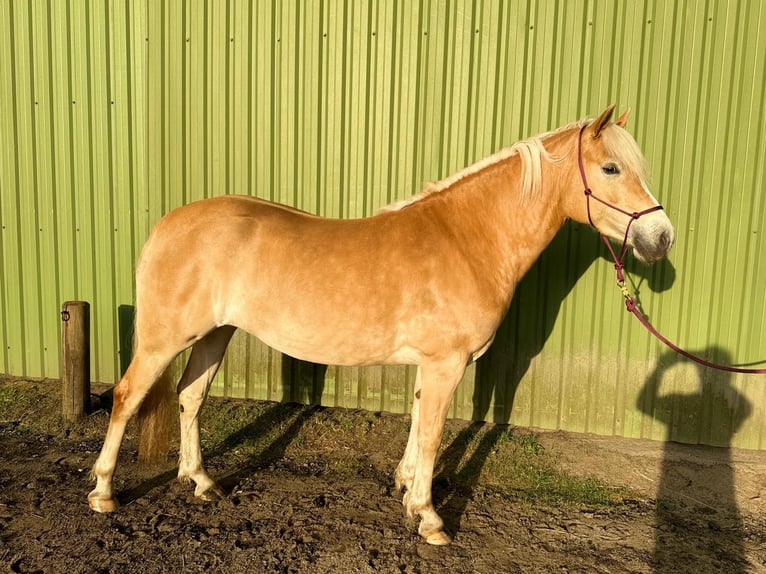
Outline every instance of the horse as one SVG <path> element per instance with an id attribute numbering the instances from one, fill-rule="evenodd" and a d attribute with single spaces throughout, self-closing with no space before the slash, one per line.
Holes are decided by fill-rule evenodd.
<path id="1" fill-rule="evenodd" d="M 112 481 L 126 425 L 142 406 L 150 415 L 174 396 L 172 387 L 158 383 L 175 357 L 190 346 L 192 351 L 177 387 L 180 416 L 179 480 L 195 483 L 194 495 L 207 500 L 225 496 L 204 468 L 200 444 L 198 414 L 234 331 L 241 328 L 286 355 L 314 363 L 343 365 L 408 364 L 417 366 L 409 436 L 394 478 L 407 516 L 418 522 L 418 532 L 427 543 L 439 545 L 452 541 L 431 501 L 433 471 L 451 398 L 468 365 L 483 355 L 491 344 L 519 282 L 567 219 L 591 225 L 604 236 L 623 242 L 639 261 L 650 263 L 665 257 L 674 242 L 674 227 L 647 187 L 645 161 L 638 145 L 625 129 L 630 109 L 613 122 L 614 104 L 594 120 L 584 119 L 515 144 L 439 182 L 428 184 L 420 194 L 359 220 L 325 218 L 249 196 L 227 195 L 193 202 L 165 214 L 151 231 L 136 264 L 136 308 L 133 359 L 113 391 L 113 406 L 104 444 L 91 472 L 97 484 L 88 497 L 91 510 L 108 513 L 118 508 Z M 152 429 L 151 415 L 142 426 Z"/>

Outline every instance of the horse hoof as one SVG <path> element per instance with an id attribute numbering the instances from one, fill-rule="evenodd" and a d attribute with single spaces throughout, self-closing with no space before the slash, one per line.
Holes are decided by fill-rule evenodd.
<path id="1" fill-rule="evenodd" d="M 435 531 L 430 533 L 421 535 L 427 543 L 432 545 L 441 546 L 450 544 L 451 540 L 447 534 L 443 531 Z"/>
<path id="2" fill-rule="evenodd" d="M 118 509 L 119 505 L 118 501 L 114 498 L 104 498 L 96 496 L 88 496 L 88 503 L 91 510 L 101 513 L 108 513 L 116 511 Z"/>

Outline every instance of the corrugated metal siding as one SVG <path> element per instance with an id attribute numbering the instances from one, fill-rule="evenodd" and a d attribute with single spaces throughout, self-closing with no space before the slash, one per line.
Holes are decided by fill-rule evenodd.
<path id="1" fill-rule="evenodd" d="M 3 1 L 0 5 L 0 74 L 0 105 L 2 161 L 0 215 L 2 220 L 0 281 L 2 285 L 0 372 L 29 376 L 59 376 L 59 305 L 70 298 L 93 301 L 98 315 L 92 329 L 95 345 L 93 374 L 100 379 L 113 380 L 117 339 L 116 314 L 117 302 L 133 300 L 130 277 L 137 250 L 149 226 L 137 226 L 135 199 L 145 194 L 146 127 L 142 89 L 146 82 L 142 55 L 145 18 L 137 7 L 110 3 L 16 2 Z"/>
<path id="2" fill-rule="evenodd" d="M 599 111 L 610 101 L 636 109 L 628 125 L 648 157 L 655 190 L 677 227 L 677 246 L 668 264 L 649 269 L 631 266 L 631 278 L 652 321 L 671 338 L 720 361 L 743 362 L 766 359 L 764 324 L 764 164 L 766 133 L 766 6 L 756 0 L 719 2 L 479 2 L 436 0 L 421 2 L 245 2 L 86 2 L 0 1 L 0 219 L 0 373 L 58 377 L 59 304 L 67 298 L 92 302 L 94 379 L 115 381 L 123 362 L 133 289 L 132 264 L 153 223 L 169 209 L 196 199 L 229 193 L 250 193 L 328 216 L 361 217 L 517 140 Z M 590 432 L 766 448 L 766 383 L 763 378 L 722 375 L 677 362 L 624 313 L 602 247 L 590 229 L 568 225 L 526 278 L 488 356 L 471 368 L 453 403 L 453 416 Z M 409 408 L 413 368 L 326 369 L 285 359 L 243 334 L 236 334 L 214 389 L 218 394 L 304 401 L 404 412 Z"/>

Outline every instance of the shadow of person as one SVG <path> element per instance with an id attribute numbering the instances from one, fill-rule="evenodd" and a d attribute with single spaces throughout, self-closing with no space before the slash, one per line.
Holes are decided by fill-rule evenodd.
<path id="1" fill-rule="evenodd" d="M 441 497 L 440 510 L 448 531 L 453 533 L 459 530 L 461 517 L 486 460 L 505 429 L 484 422 L 509 424 L 517 390 L 533 359 L 540 353 L 551 334 L 563 303 L 578 281 L 594 262 L 605 258 L 610 268 L 613 264 L 599 236 L 586 226 L 568 222 L 519 284 L 509 310 L 497 332 L 494 342 L 487 353 L 477 361 L 472 411 L 472 424 L 457 435 L 445 448 L 441 456 L 434 486 L 435 497 Z M 675 279 L 675 269 L 666 259 L 649 268 L 628 258 L 626 269 L 631 288 L 638 298 L 645 282 L 654 293 L 669 289 Z"/>
<path id="2" fill-rule="evenodd" d="M 751 404 L 731 385 L 731 374 L 698 365 L 697 381 L 693 390 L 675 391 L 671 389 L 688 387 L 687 377 L 674 375 L 671 368 L 681 363 L 693 364 L 671 350 L 660 357 L 654 370 L 647 379 L 637 399 L 637 408 L 665 427 L 665 443 L 656 503 L 656 531 L 653 561 L 655 573 L 699 571 L 695 564 L 730 573 L 747 572 L 748 567 L 743 540 L 742 520 L 736 503 L 734 473 L 731 463 L 730 445 L 732 436 L 751 413 Z M 705 490 L 712 490 L 709 503 L 690 481 L 689 477 L 679 473 L 679 456 L 692 447 L 682 448 L 679 442 L 696 445 L 703 444 L 718 446 L 715 480 L 705 481 Z M 695 354 L 729 365 L 732 359 L 726 349 L 711 347 Z M 695 515 L 704 516 L 701 526 Z"/>

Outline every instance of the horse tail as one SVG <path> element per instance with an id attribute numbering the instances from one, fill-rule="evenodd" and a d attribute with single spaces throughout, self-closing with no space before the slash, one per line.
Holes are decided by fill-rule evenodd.
<path id="1" fill-rule="evenodd" d="M 177 394 L 175 390 L 176 371 L 175 366 L 176 361 L 172 361 L 152 387 L 143 402 L 138 413 L 139 442 L 138 457 L 140 463 L 154 464 L 166 461 L 170 448 L 170 444 L 175 434 L 177 410 Z"/>

